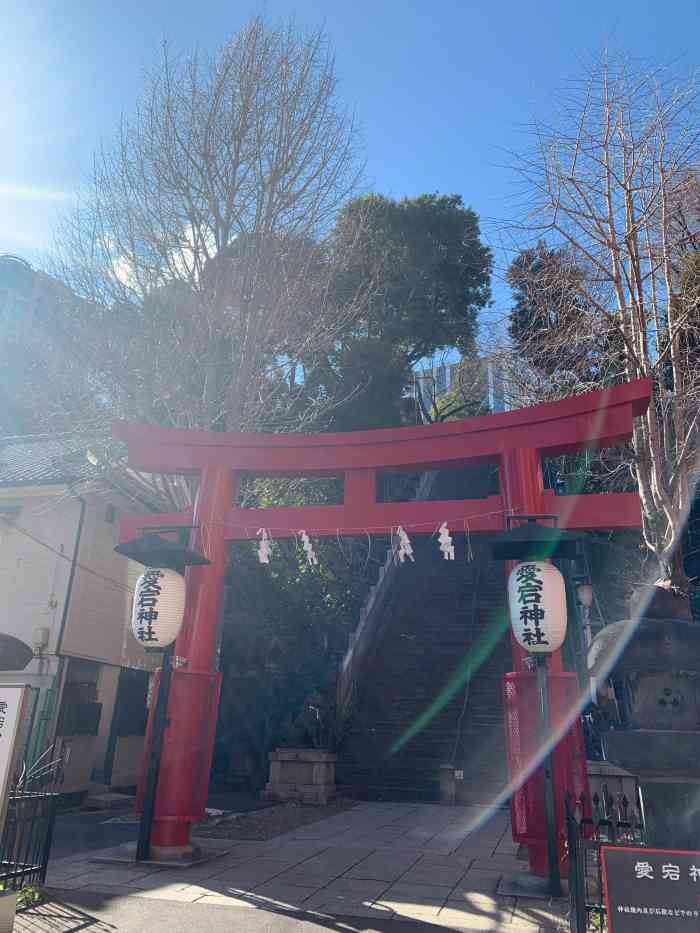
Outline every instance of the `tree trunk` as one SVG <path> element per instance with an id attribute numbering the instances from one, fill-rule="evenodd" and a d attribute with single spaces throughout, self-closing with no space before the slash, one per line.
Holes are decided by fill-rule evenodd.
<path id="1" fill-rule="evenodd" d="M 678 595 L 682 595 L 685 599 L 689 600 L 689 592 L 690 586 L 687 574 L 685 570 L 682 543 L 679 543 L 670 558 L 664 559 L 660 562 L 663 578 L 670 582 L 672 588 Z"/>

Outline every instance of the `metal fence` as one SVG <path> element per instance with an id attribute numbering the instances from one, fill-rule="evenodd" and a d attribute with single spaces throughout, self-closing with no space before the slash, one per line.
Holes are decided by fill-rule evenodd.
<path id="1" fill-rule="evenodd" d="M 50 853 L 63 773 L 63 758 L 52 759 L 53 745 L 30 767 L 23 766 L 13 785 L 8 798 L 5 820 L 0 839 L 0 884 L 6 889 L 19 890 L 28 885 L 44 883 Z"/>
<path id="2" fill-rule="evenodd" d="M 603 890 L 602 864 L 600 850 L 602 845 L 641 846 L 646 845 L 643 804 L 641 794 L 638 801 L 631 801 L 621 793 L 613 796 L 604 784 L 601 794 L 596 793 L 591 797 L 590 804 L 584 794 L 576 799 L 567 794 L 566 810 L 569 863 L 568 883 L 571 904 L 570 919 L 572 933 L 584 933 L 594 930 L 600 933 L 608 929 Z"/>
<path id="3" fill-rule="evenodd" d="M 18 890 L 29 884 L 39 884 L 44 882 L 50 852 L 59 794 L 39 792 L 33 793 L 10 794 L 4 828 L 0 842 L 0 881 L 6 889 Z"/>

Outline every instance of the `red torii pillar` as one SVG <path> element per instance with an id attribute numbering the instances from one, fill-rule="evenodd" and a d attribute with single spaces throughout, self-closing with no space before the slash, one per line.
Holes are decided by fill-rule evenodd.
<path id="1" fill-rule="evenodd" d="M 412 533 L 430 533 L 445 519 L 455 531 L 469 526 L 470 532 L 496 532 L 506 526 L 506 514 L 559 514 L 567 528 L 634 527 L 641 521 L 637 494 L 558 496 L 543 487 L 541 456 L 615 444 L 630 437 L 633 417 L 643 412 L 651 395 L 648 379 L 611 389 L 511 412 L 434 425 L 341 434 L 293 435 L 233 434 L 117 424 L 114 433 L 129 444 L 129 466 L 142 471 L 201 475 L 194 509 L 175 514 L 123 515 L 120 540 L 125 544 L 149 527 L 194 526 L 189 546 L 204 552 L 211 565 L 188 567 L 185 618 L 174 652 L 179 661 L 173 672 L 151 839 L 155 854 L 177 856 L 190 852 L 190 827 L 204 816 L 217 716 L 220 675 L 215 669 L 215 654 L 227 560 L 227 541 L 245 539 L 260 526 L 273 529 L 273 537 L 290 537 L 303 527 L 312 537 L 387 530 L 400 524 Z M 437 469 L 484 461 L 499 462 L 502 492 L 485 500 L 451 500 L 439 502 L 380 503 L 376 501 L 376 473 L 383 469 Z M 234 502 L 240 472 L 267 475 L 344 475 L 345 483 L 344 505 L 241 510 Z M 523 653 L 514 642 L 514 669 L 524 670 Z M 559 652 L 552 660 L 552 670 L 562 669 Z"/>
<path id="2" fill-rule="evenodd" d="M 234 474 L 224 466 L 203 470 L 193 513 L 190 547 L 207 555 L 209 566 L 191 566 L 186 569 L 186 603 L 182 628 L 175 646 L 175 658 L 187 659 L 184 665 L 173 669 L 168 706 L 168 727 L 164 732 L 154 815 L 151 834 L 151 849 L 154 857 L 179 858 L 191 853 L 190 826 L 203 818 L 206 805 L 222 675 L 215 669 L 215 657 L 227 562 L 227 544 L 221 516 L 226 514 L 233 500 L 235 487 Z M 150 715 L 146 744 L 148 750 L 152 723 Z M 141 786 L 145 777 L 145 765 L 142 769 Z"/>

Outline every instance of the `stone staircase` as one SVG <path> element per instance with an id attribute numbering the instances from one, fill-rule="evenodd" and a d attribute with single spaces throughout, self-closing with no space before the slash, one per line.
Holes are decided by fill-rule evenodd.
<path id="1" fill-rule="evenodd" d="M 394 580 L 399 568 L 393 545 L 386 549 L 383 562 L 379 567 L 377 580 L 369 589 L 365 602 L 360 611 L 358 626 L 350 636 L 348 650 L 342 661 L 338 675 L 337 698 L 339 709 L 346 709 L 351 701 L 357 675 L 364 662 L 367 651 L 371 649 L 385 623 L 384 606 L 391 592 Z M 433 471 L 429 471 L 419 475 L 410 476 L 394 485 L 394 492 L 398 492 L 406 499 L 425 500 L 429 497 L 439 473 Z"/>
<path id="2" fill-rule="evenodd" d="M 511 666 L 509 633 L 505 613 L 505 588 L 502 565 L 492 560 L 487 536 L 472 536 L 473 561 L 467 562 L 464 536 L 456 536 L 457 560 L 445 562 L 433 537 L 412 537 L 416 563 L 386 567 L 360 630 L 363 651 L 359 661 L 352 651 L 346 659 L 340 682 L 348 699 L 352 683 L 351 724 L 340 752 L 337 780 L 358 795 L 370 799 L 430 801 L 439 799 L 439 767 L 446 763 L 464 771 L 462 802 L 489 802 L 505 781 L 505 749 L 502 706 L 502 677 Z M 459 671 L 471 656 L 474 669 L 471 679 L 459 678 Z M 445 695 L 450 683 L 457 687 Z"/>

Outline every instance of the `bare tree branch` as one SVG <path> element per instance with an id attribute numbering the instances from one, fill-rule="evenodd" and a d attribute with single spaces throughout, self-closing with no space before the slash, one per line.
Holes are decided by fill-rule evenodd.
<path id="1" fill-rule="evenodd" d="M 560 397 L 623 379 L 652 375 L 656 394 L 647 414 L 637 422 L 628 455 L 642 498 L 644 541 L 676 583 L 686 586 L 681 563 L 675 558 L 690 504 L 692 484 L 698 465 L 698 412 L 700 408 L 700 345 L 698 341 L 698 290 L 683 286 L 684 255 L 696 248 L 700 221 L 695 184 L 690 183 L 700 158 L 696 85 L 657 68 L 646 72 L 623 61 L 604 58 L 593 65 L 583 79 L 565 99 L 558 122 L 534 126 L 535 150 L 519 159 L 517 168 L 529 196 L 528 226 L 535 222 L 560 261 L 533 269 L 528 286 L 533 307 L 540 309 L 529 329 L 522 327 L 517 342 L 518 359 L 505 352 L 512 390 L 529 400 Z M 545 309 L 558 302 L 558 321 L 546 323 Z M 563 257 L 582 273 L 572 282 Z"/>

